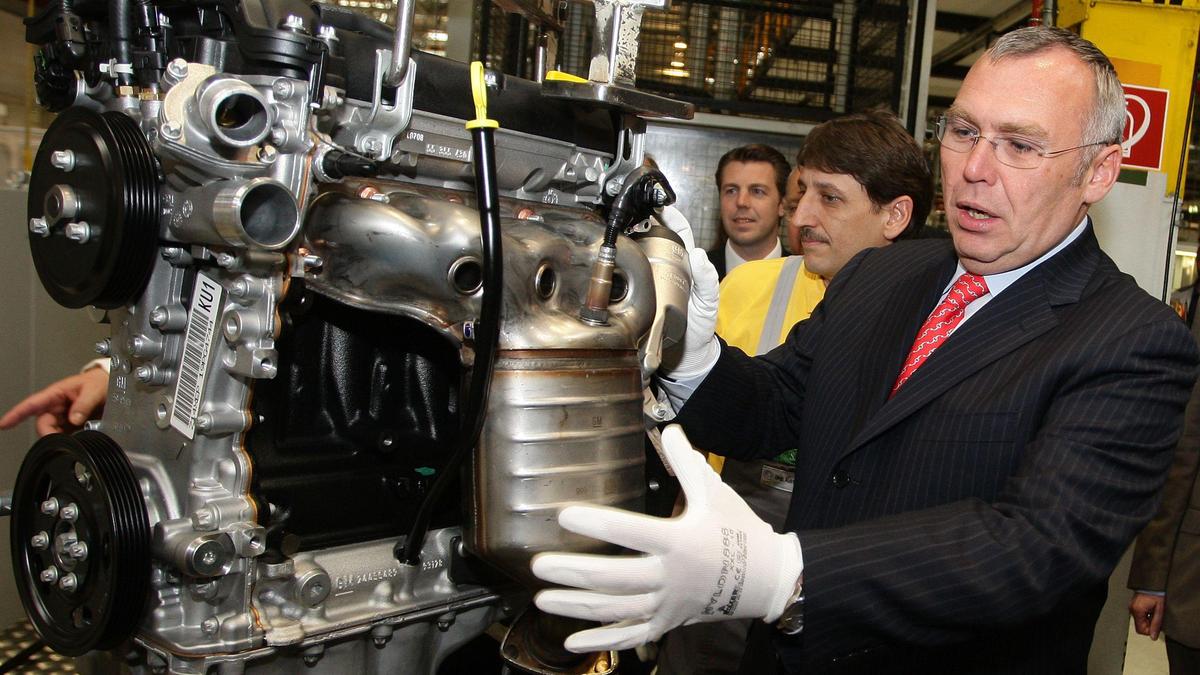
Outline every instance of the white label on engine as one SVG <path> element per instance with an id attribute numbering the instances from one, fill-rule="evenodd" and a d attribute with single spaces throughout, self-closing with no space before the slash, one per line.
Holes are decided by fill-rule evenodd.
<path id="1" fill-rule="evenodd" d="M 223 290 L 221 284 L 198 272 L 191 303 L 183 353 L 173 400 L 173 407 L 170 420 L 171 426 L 190 439 L 194 438 L 196 417 L 199 411 L 216 323 L 217 314 Z"/>

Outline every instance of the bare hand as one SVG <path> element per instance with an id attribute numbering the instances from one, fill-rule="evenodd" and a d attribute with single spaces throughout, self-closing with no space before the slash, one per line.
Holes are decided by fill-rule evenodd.
<path id="1" fill-rule="evenodd" d="M 62 379 L 29 396 L 0 417 L 0 430 L 10 429 L 28 417 L 36 416 L 36 430 L 40 437 L 53 433 L 77 430 L 89 419 L 101 412 L 106 399 L 108 375 L 102 368 L 93 368 L 85 372 Z"/>
<path id="2" fill-rule="evenodd" d="M 1166 600 L 1164 596 L 1135 592 L 1130 602 L 1129 609 L 1135 625 L 1135 630 L 1140 634 L 1149 636 L 1153 640 L 1157 640 L 1161 629 Z"/>

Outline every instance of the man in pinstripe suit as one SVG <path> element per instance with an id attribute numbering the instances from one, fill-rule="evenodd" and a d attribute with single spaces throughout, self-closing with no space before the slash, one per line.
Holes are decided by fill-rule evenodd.
<path id="1" fill-rule="evenodd" d="M 1099 248 L 1086 210 L 1109 192 L 1119 170 L 1124 99 L 1111 64 L 1092 44 L 1060 29 L 1032 28 L 1005 35 L 973 66 L 948 114 L 938 122 L 945 201 L 953 242 L 903 242 L 861 253 L 838 274 L 811 319 L 798 324 L 782 347 L 755 359 L 704 336 L 709 276 L 693 253 L 694 296 L 684 354 L 662 383 L 690 439 L 704 449 L 747 458 L 800 447 L 786 534 L 775 534 L 698 465 L 675 427 L 664 431 L 664 447 L 685 491 L 687 510 L 667 521 L 596 507 L 570 506 L 558 516 L 564 527 L 644 552 L 636 556 L 586 556 L 552 553 L 534 557 L 533 571 L 550 582 L 579 587 L 541 591 L 536 603 L 547 611 L 601 621 L 606 625 L 570 636 L 566 647 L 579 651 L 624 646 L 653 638 L 675 625 L 752 615 L 771 623 L 780 660 L 789 671 L 811 673 L 1084 673 L 1094 623 L 1105 598 L 1106 581 L 1122 552 L 1153 513 L 1197 366 L 1196 346 L 1177 316 L 1136 287 Z"/>

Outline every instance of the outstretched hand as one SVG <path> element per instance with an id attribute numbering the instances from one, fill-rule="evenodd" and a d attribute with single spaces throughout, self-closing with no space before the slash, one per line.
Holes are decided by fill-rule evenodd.
<path id="1" fill-rule="evenodd" d="M 36 416 L 36 429 L 39 437 L 53 433 L 74 431 L 83 426 L 86 421 L 100 413 L 106 400 L 108 380 L 108 373 L 101 368 L 93 368 L 85 372 L 62 379 L 31 395 L 6 412 L 0 419 L 0 430 L 11 429 L 25 419 Z"/>
<path id="2" fill-rule="evenodd" d="M 773 621 L 781 615 L 804 567 L 796 534 L 775 534 L 709 466 L 702 455 L 693 449 L 679 425 L 669 426 L 662 432 L 663 459 L 679 479 L 686 502 L 685 512 L 673 518 L 658 518 L 607 507 L 577 505 L 563 508 L 557 520 L 567 530 L 629 548 L 642 555 L 599 555 L 564 553 L 540 553 L 532 559 L 533 574 L 548 582 L 576 588 L 540 590 L 534 601 L 542 611 L 609 624 L 569 635 L 564 646 L 574 652 L 627 649 L 656 639 L 679 625 L 749 617 Z"/>

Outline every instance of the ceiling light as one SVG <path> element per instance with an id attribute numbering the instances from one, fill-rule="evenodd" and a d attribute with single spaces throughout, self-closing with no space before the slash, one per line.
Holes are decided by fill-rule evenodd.
<path id="1" fill-rule="evenodd" d="M 689 76 L 688 71 L 677 68 L 666 68 L 661 71 L 662 74 L 669 77 L 681 78 L 685 78 Z"/>

